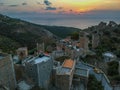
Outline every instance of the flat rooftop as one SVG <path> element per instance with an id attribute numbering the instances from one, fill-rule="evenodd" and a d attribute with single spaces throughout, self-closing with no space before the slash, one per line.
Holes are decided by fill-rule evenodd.
<path id="1" fill-rule="evenodd" d="M 79 76 L 88 77 L 89 75 L 89 71 L 90 70 L 81 68 L 77 67 L 79 68 L 75 68 L 75 70 L 74 74 Z"/>
<path id="2" fill-rule="evenodd" d="M 67 68 L 60 68 L 57 72 L 57 74 L 62 75 L 68 74 L 69 75 L 71 71 L 71 69 Z"/>
<path id="3" fill-rule="evenodd" d="M 34 60 L 34 64 L 35 64 L 48 61 L 50 58 L 51 57 L 45 56 L 41 57 L 39 57 Z"/>
<path id="4" fill-rule="evenodd" d="M 116 57 L 113 53 L 109 52 L 107 52 L 102 55 L 113 58 Z"/>
<path id="5" fill-rule="evenodd" d="M 46 61 L 50 60 L 50 56 L 46 55 L 39 55 L 39 56 L 31 58 L 27 60 L 28 63 L 37 64 L 42 62 L 46 62 Z"/>

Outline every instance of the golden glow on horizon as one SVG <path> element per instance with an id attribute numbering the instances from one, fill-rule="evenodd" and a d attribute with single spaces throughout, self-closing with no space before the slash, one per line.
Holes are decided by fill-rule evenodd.
<path id="1" fill-rule="evenodd" d="M 94 10 L 120 10 L 120 0 L 47 0 L 52 3 L 50 7 L 52 7 L 56 8 L 56 10 L 45 10 L 46 6 L 47 7 L 44 3 L 44 0 L 22 0 L 24 1 L 20 0 L 22 1 L 16 0 L 1 0 L 0 3 L 2 2 L 5 3 L 6 7 L 8 7 L 6 6 L 11 4 L 15 5 L 15 4 L 20 6 L 16 7 L 8 8 L 9 10 L 13 10 L 14 12 L 14 10 L 18 11 L 16 10 L 24 11 L 28 11 L 43 12 L 52 12 L 57 13 L 61 12 L 68 13 L 81 13 L 81 12 L 83 13 Z M 26 6 L 22 6 L 22 2 L 23 3 L 26 2 L 27 4 Z M 38 1 L 41 4 L 37 4 Z M 60 7 L 62 7 L 62 9 L 58 9 Z"/>
<path id="2" fill-rule="evenodd" d="M 78 13 L 81 12 L 87 12 L 93 10 L 120 10 L 119 4 L 120 6 L 120 0 L 113 0 L 115 1 L 111 0 L 57 0 L 56 3 L 55 1 L 53 5 L 56 6 L 61 6 L 65 9 L 63 10 L 69 11 L 67 10 L 71 10 Z M 50 1 L 54 1 L 56 0 L 52 0 Z"/>

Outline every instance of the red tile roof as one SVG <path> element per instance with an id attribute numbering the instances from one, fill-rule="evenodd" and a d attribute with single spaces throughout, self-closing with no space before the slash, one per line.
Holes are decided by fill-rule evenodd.
<path id="1" fill-rule="evenodd" d="M 68 68 L 72 68 L 74 63 L 74 61 L 70 59 L 69 60 L 65 60 L 62 66 L 63 67 Z"/>

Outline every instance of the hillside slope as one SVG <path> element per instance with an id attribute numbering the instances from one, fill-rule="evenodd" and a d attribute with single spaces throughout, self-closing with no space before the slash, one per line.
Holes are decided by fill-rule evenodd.
<path id="1" fill-rule="evenodd" d="M 46 29 L 59 37 L 64 38 L 69 35 L 70 35 L 74 32 L 79 32 L 81 29 L 70 27 L 56 26 L 41 26 L 44 27 Z"/>
<path id="2" fill-rule="evenodd" d="M 20 45 L 18 42 L 16 42 L 13 40 L 4 36 L 1 36 L 0 34 L 0 49 L 4 51 L 2 52 L 9 52 L 13 51 L 17 48 L 21 46 Z"/>
<path id="3" fill-rule="evenodd" d="M 57 37 L 53 34 L 47 30 L 43 28 L 40 26 L 27 22 L 17 19 L 10 18 L 6 16 L 2 15 L 0 15 L 0 34 L 2 37 L 3 39 L 4 37 L 11 40 L 11 44 L 14 42 L 12 41 L 19 43 L 20 46 L 26 46 L 30 49 L 35 47 L 37 42 L 39 43 L 44 42 L 51 40 L 53 40 L 54 41 Z M 1 45 L 0 43 L 0 47 L 3 47 L 2 43 Z M 15 43 L 13 47 L 16 47 Z M 4 49 L 6 49 L 5 47 Z"/>
<path id="4" fill-rule="evenodd" d="M 74 32 L 74 31 L 78 31 L 80 29 L 65 27 L 61 27 L 51 26 L 47 26 L 39 25 L 31 23 L 18 19 L 11 18 L 7 16 L 3 15 L 0 14 L 0 36 L 1 34 L 2 38 L 9 39 L 10 39 L 12 45 L 13 42 L 19 43 L 19 46 L 26 46 L 30 49 L 34 48 L 35 46 L 36 48 L 36 43 L 46 42 L 44 43 L 49 44 L 50 44 L 54 42 L 57 38 L 58 40 L 58 36 L 61 37 L 65 37 L 70 34 Z M 1 44 L 0 45 L 0 49 L 6 50 L 6 47 Z M 15 49 L 17 48 L 15 43 L 11 46 L 16 47 Z"/>
<path id="5" fill-rule="evenodd" d="M 88 32 L 90 35 L 97 33 L 99 33 L 100 41 L 99 45 L 96 49 L 97 51 L 95 52 L 102 52 L 100 53 L 108 51 L 115 53 L 119 58 L 120 56 L 120 24 L 118 24 L 112 21 L 111 20 L 108 24 L 104 22 L 99 23 L 99 25 L 93 26 L 86 29 L 84 31 Z"/>

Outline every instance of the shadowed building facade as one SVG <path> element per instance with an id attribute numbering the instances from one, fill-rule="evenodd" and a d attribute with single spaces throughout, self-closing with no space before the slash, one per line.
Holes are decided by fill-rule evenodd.
<path id="1" fill-rule="evenodd" d="M 87 36 L 88 33 L 81 31 L 79 34 L 79 40 L 80 44 L 79 42 L 79 47 L 84 49 L 84 50 L 85 56 L 86 54 L 89 49 L 88 44 L 89 44 L 89 40 Z"/>
<path id="2" fill-rule="evenodd" d="M 30 59 L 25 62 L 25 66 L 26 72 L 29 77 L 35 84 L 36 85 L 40 86 L 39 87 L 48 89 L 50 83 L 50 79 L 52 72 L 53 62 L 50 56 L 42 54 L 41 55 L 34 57 Z"/>
<path id="3" fill-rule="evenodd" d="M 15 90 L 16 86 L 16 81 L 15 76 L 14 67 L 11 55 L 5 54 L 0 53 L 0 90 Z"/>
<path id="4" fill-rule="evenodd" d="M 73 72 L 74 74 L 75 65 L 76 61 L 74 61 L 70 59 L 71 60 L 65 60 L 62 66 L 59 68 L 58 69 L 56 73 L 56 84 L 57 90 L 70 90 L 72 86 Z"/>
<path id="5" fill-rule="evenodd" d="M 78 89 L 79 90 L 80 89 L 81 90 L 80 88 L 82 88 L 82 90 L 83 90 L 87 90 L 87 86 L 89 74 L 89 70 L 81 68 L 77 66 L 76 65 L 73 79 L 73 87 Z M 75 90 L 76 90 L 76 89 L 75 88 Z"/>
<path id="6" fill-rule="evenodd" d="M 97 48 L 100 42 L 100 38 L 98 33 L 94 33 L 96 34 L 92 34 L 92 47 L 93 49 Z"/>

